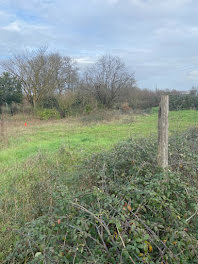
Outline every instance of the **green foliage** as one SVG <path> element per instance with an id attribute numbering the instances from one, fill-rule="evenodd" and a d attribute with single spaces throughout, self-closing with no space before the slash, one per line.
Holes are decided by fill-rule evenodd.
<path id="1" fill-rule="evenodd" d="M 57 110 L 53 108 L 54 109 L 49 109 L 45 108 L 47 109 L 37 109 L 36 111 L 36 115 L 42 120 L 58 119 L 60 119 L 60 114 Z"/>
<path id="2" fill-rule="evenodd" d="M 68 116 L 72 116 L 81 115 L 84 113 L 88 114 L 92 112 L 93 110 L 97 108 L 96 105 L 96 100 L 89 94 L 84 94 L 78 91 L 74 92 L 68 91 L 68 92 L 62 95 L 57 95 L 57 100 L 58 104 L 57 109 L 60 113 L 62 117 Z"/>
<path id="3" fill-rule="evenodd" d="M 58 102 L 55 96 L 46 96 L 44 97 L 40 100 L 39 105 L 41 108 L 54 109 L 58 109 Z"/>
<path id="4" fill-rule="evenodd" d="M 193 109 L 194 109 L 198 110 L 198 95 L 193 95 L 189 94 L 191 95 L 170 95 L 170 98 L 169 107 L 171 111 L 176 110 Z"/>
<path id="5" fill-rule="evenodd" d="M 92 110 L 93 112 L 93 107 L 91 105 L 87 104 L 85 107 L 85 112 L 89 114 Z"/>
<path id="6" fill-rule="evenodd" d="M 151 91 L 144 89 L 145 90 L 138 89 L 136 93 L 130 97 L 129 98 L 129 104 L 132 109 L 151 109 L 152 107 L 156 107 L 159 105 L 160 101 L 160 95 L 157 93 L 153 91 Z"/>
<path id="7" fill-rule="evenodd" d="M 17 103 L 21 103 L 22 101 L 23 96 L 22 93 L 22 89 L 20 81 L 15 78 L 16 77 L 11 77 L 9 73 L 3 73 L 1 77 L 0 75 L 0 105 L 1 107 L 4 103 L 5 104 L 11 105 L 13 102 Z"/>
<path id="8" fill-rule="evenodd" d="M 158 114 L 159 108 L 160 107 L 153 107 L 151 111 L 153 115 L 154 114 Z"/>
<path id="9" fill-rule="evenodd" d="M 198 140 L 198 129 L 194 128 L 180 135 L 174 135 L 170 140 L 170 169 L 164 173 L 156 164 L 156 155 L 157 143 L 155 139 L 129 140 L 118 145 L 110 151 L 95 155 L 82 166 L 78 170 L 74 176 L 76 183 L 72 188 L 68 188 L 59 182 L 53 195 L 53 204 L 48 212 L 29 223 L 17 232 L 19 240 L 14 249 L 6 259 L 6 263 L 106 263 L 165 264 L 197 264 L 198 254 L 197 250 L 198 242 L 198 220 L 196 216 L 198 199 L 197 176 L 198 150 L 197 146 Z"/>

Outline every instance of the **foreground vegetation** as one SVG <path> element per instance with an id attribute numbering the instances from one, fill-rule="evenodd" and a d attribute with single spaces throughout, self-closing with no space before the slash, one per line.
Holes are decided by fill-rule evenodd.
<path id="1" fill-rule="evenodd" d="M 171 164 L 170 170 L 164 173 L 156 165 L 156 140 L 145 139 L 137 140 L 129 140 L 116 146 L 112 151 L 97 155 L 80 167 L 80 171 L 75 178 L 75 183 L 71 190 L 51 175 L 49 184 L 57 184 L 56 189 L 53 194 L 46 192 L 47 197 L 52 194 L 53 203 L 43 215 L 27 224 L 17 232 L 19 241 L 8 257 L 5 263 L 118 263 L 177 263 L 197 263 L 198 255 L 197 249 L 198 243 L 198 232 L 197 228 L 198 220 L 196 216 L 197 210 L 198 195 L 197 172 L 198 150 L 194 143 L 198 141 L 198 129 L 193 129 L 183 134 L 172 137 L 170 143 L 171 148 L 170 155 Z"/>
<path id="2" fill-rule="evenodd" d="M 165 174 L 156 167 L 156 137 L 139 142 L 138 137 L 146 137 L 156 134 L 157 118 L 157 112 L 154 108 L 152 115 L 132 116 L 108 117 L 106 112 L 103 117 L 90 116 L 62 121 L 33 121 L 27 122 L 28 126 L 24 127 L 24 120 L 20 121 L 20 126 L 13 131 L 14 127 L 7 128 L 7 139 L 2 142 L 1 161 L 1 184 L 2 188 L 0 209 L 1 213 L 1 252 L 0 259 L 6 263 L 116 263 L 117 258 L 122 263 L 182 263 L 196 263 L 197 224 L 196 219 L 197 190 L 196 167 L 198 154 L 196 145 L 197 139 L 197 129 L 172 137 L 170 155 L 171 167 L 169 173 Z M 170 133 L 178 132 L 197 124 L 197 111 L 188 111 L 170 112 Z M 131 136 L 136 139 L 125 142 L 110 150 L 114 144 Z M 102 151 L 108 148 L 108 152 L 90 157 L 93 153 Z M 99 122 L 94 122 L 98 118 Z"/>

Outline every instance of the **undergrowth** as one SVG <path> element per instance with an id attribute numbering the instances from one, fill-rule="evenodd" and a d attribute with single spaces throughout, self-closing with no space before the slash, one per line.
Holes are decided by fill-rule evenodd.
<path id="1" fill-rule="evenodd" d="M 50 195 L 53 203 L 48 203 L 47 207 L 32 221 L 25 224 L 23 228 L 16 230 L 17 242 L 3 263 L 105 263 L 129 263 L 138 264 L 142 263 L 153 264 L 193 264 L 198 263 L 198 220 L 197 216 L 198 208 L 198 181 L 197 177 L 198 151 L 198 128 L 193 128 L 182 134 L 172 136 L 170 140 L 169 153 L 170 166 L 166 172 L 157 167 L 157 144 L 156 139 L 129 140 L 121 143 L 110 151 L 97 154 L 78 168 L 73 176 L 75 184 L 65 186 L 63 177 L 57 182 L 52 176 L 50 182 L 52 186 L 56 181 L 56 185 Z M 48 198 L 48 191 L 44 187 L 41 191 L 47 195 L 44 199 Z M 42 182 L 38 182 L 37 189 L 41 186 Z"/>

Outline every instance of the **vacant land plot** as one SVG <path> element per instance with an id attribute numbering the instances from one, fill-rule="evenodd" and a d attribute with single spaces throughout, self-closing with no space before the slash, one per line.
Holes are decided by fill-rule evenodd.
<path id="1" fill-rule="evenodd" d="M 61 148 L 65 148 L 67 151 L 72 152 L 76 160 L 85 158 L 90 154 L 104 149 L 108 149 L 118 142 L 130 137 L 141 137 L 157 134 L 157 109 L 154 109 L 152 114 L 138 115 L 128 115 L 118 116 L 117 120 L 114 116 L 113 121 L 100 122 L 96 123 L 92 122 L 85 125 L 80 119 L 68 119 L 53 121 L 28 120 L 27 117 L 22 120 L 14 120 L 12 119 L 4 122 L 4 137 L 1 144 L 0 159 L 0 184 L 2 188 L 9 182 L 9 177 L 16 173 L 20 173 L 20 169 L 27 160 L 33 160 L 37 154 L 52 154 L 56 152 Z M 169 121 L 170 122 L 169 129 L 170 133 L 174 132 L 178 132 L 192 126 L 196 126 L 198 123 L 198 111 L 188 110 L 183 111 L 178 111 L 170 112 Z M 23 125 L 27 122 L 27 126 Z"/>
<path id="2" fill-rule="evenodd" d="M 84 124 L 81 119 L 77 118 L 54 121 L 49 121 L 29 120 L 25 118 L 22 120 L 12 120 L 4 121 L 4 127 L 2 132 L 0 158 L 0 178 L 2 205 L 0 209 L 3 216 L 0 217 L 1 223 L 1 232 L 2 242 L 0 259 L 5 257 L 5 253 L 9 251 L 14 239 L 12 230 L 21 226 L 26 222 L 42 214 L 42 204 L 51 202 L 40 194 L 48 187 L 53 195 L 53 187 L 47 182 L 51 180 L 45 176 L 58 177 L 63 171 L 69 180 L 69 171 L 93 153 L 109 149 L 114 145 L 119 142 L 130 137 L 147 137 L 151 135 L 157 135 L 157 108 L 151 114 L 137 115 L 123 115 L 108 121 L 92 122 Z M 183 111 L 170 112 L 169 120 L 170 124 L 169 133 L 178 132 L 192 126 L 198 126 L 198 111 L 187 110 Z M 43 182 L 43 187 L 36 185 L 38 181 Z M 38 198 L 36 202 L 35 196 Z"/>
<path id="3" fill-rule="evenodd" d="M 5 129 L 6 133 L 4 141 L 1 145 L 0 158 L 0 169 L 6 171 L 6 168 L 10 169 L 28 159 L 40 152 L 51 153 L 55 152 L 62 146 L 66 147 L 69 150 L 76 151 L 76 155 L 81 151 L 80 155 L 85 152 L 87 154 L 110 147 L 114 144 L 126 138 L 131 137 L 148 136 L 157 133 L 157 113 L 155 110 L 154 113 L 149 115 L 137 115 L 132 117 L 125 115 L 117 120 L 106 122 L 92 123 L 85 125 L 78 119 L 69 119 L 54 121 L 28 121 L 26 118 L 27 126 L 24 126 L 24 121 L 12 120 L 5 122 Z M 170 112 L 170 116 L 169 119 L 170 125 L 169 129 L 170 133 L 180 131 L 192 126 L 196 126 L 198 123 L 198 111 L 188 110 L 182 111 Z"/>

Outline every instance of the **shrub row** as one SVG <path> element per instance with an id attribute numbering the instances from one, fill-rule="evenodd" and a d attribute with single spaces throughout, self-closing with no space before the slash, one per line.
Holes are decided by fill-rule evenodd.
<path id="1" fill-rule="evenodd" d="M 169 107 L 171 111 L 174 110 L 194 109 L 198 110 L 198 95 L 170 95 L 170 100 Z"/>

